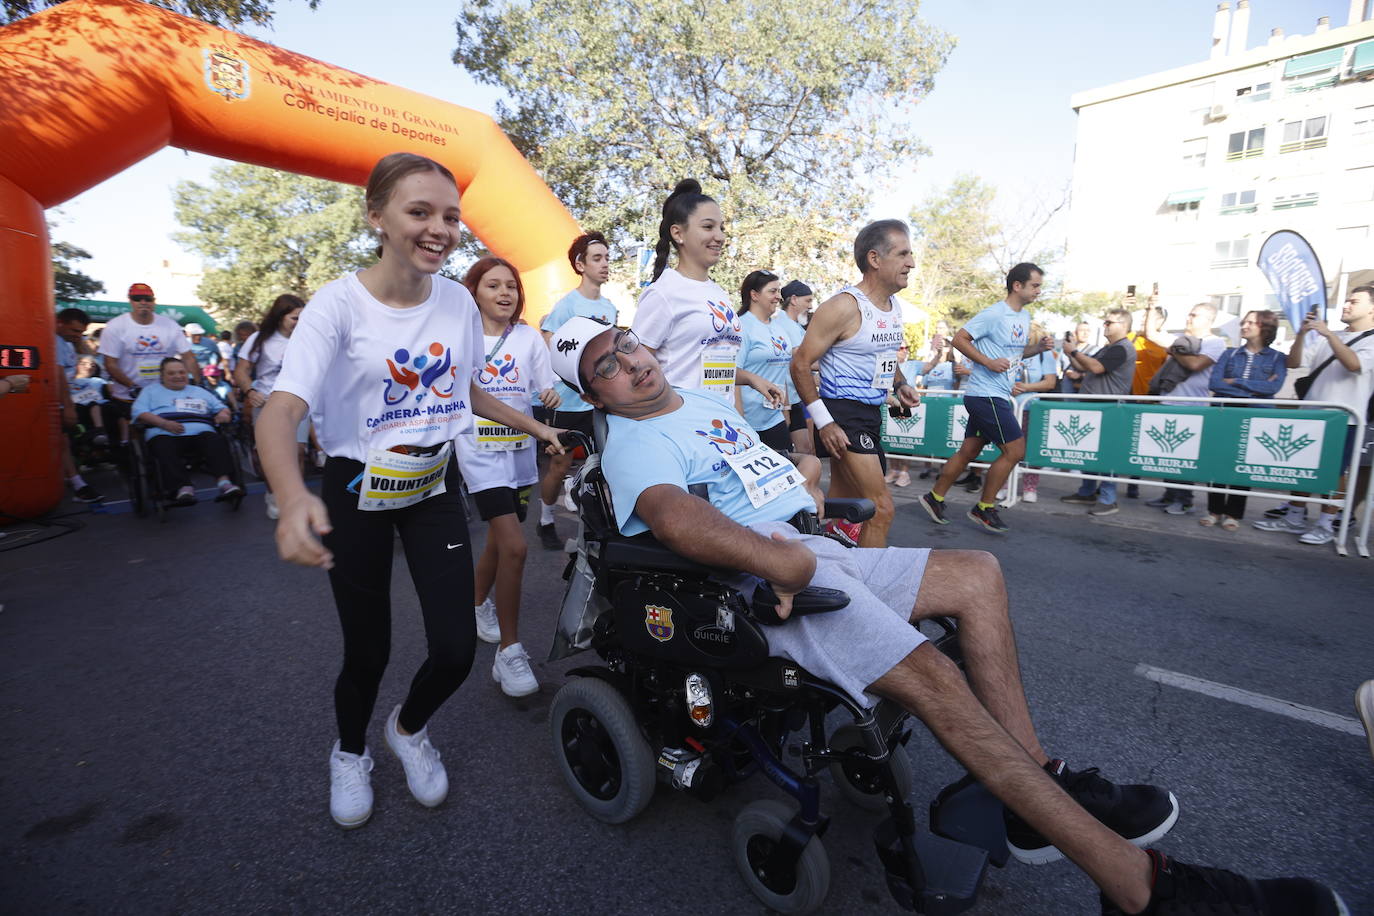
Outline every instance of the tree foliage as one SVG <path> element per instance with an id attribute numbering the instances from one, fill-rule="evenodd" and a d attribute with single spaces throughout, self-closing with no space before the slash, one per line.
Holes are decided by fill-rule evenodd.
<path id="1" fill-rule="evenodd" d="M 92 254 L 77 246 L 63 241 L 52 241 L 51 246 L 52 263 L 54 278 L 55 298 L 59 301 L 71 301 L 88 298 L 105 290 L 103 283 L 85 274 L 74 266 L 74 262 L 91 258 Z"/>
<path id="2" fill-rule="evenodd" d="M 230 27 L 251 23 L 262 26 L 271 25 L 275 0 L 146 0 L 153 5 L 222 27 Z M 0 25 L 19 19 L 60 3 L 64 0 L 4 0 L 0 10 Z M 305 0 L 311 10 L 317 9 L 320 0 Z"/>
<path id="3" fill-rule="evenodd" d="M 356 187 L 244 164 L 216 165 L 206 186 L 192 181 L 179 182 L 173 190 L 176 219 L 189 230 L 175 234 L 175 241 L 204 258 L 206 272 L 197 294 L 228 320 L 259 319 L 277 295 L 290 292 L 307 299 L 317 288 L 367 260 L 375 244 L 363 214 L 363 192 Z"/>
<path id="4" fill-rule="evenodd" d="M 621 243 L 655 243 L 662 200 L 678 178 L 697 177 L 725 211 L 731 241 L 715 278 L 725 286 L 753 268 L 765 267 L 824 286 L 854 275 L 848 251 L 871 194 L 913 161 L 921 150 L 908 118 L 898 118 L 928 93 L 953 41 L 916 18 L 915 2 L 900 9 L 868 0 L 719 0 L 465 0 L 461 8 L 454 61 L 477 80 L 506 90 L 497 116 L 508 135 L 584 226 L 606 230 Z"/>

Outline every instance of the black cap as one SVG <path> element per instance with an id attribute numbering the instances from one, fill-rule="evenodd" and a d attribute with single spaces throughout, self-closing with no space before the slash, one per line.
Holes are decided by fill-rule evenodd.
<path id="1" fill-rule="evenodd" d="M 805 296 L 814 294 L 812 289 L 800 280 L 792 280 L 783 287 L 780 294 L 785 299 L 797 296 Z"/>

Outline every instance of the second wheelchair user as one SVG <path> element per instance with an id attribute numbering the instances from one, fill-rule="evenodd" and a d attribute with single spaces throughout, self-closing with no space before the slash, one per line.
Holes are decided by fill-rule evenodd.
<path id="1" fill-rule="evenodd" d="M 1262 914 L 1290 905 L 1309 913 L 1340 913 L 1339 898 L 1325 886 L 1305 878 L 1253 883 L 1216 869 L 1185 865 L 1143 847 L 1160 839 L 1174 824 L 1179 808 L 1171 792 L 1148 785 L 1116 786 L 1091 769 L 1075 771 L 1047 754 L 1035 733 L 1022 686 L 1003 576 L 994 556 L 980 551 L 845 547 L 828 538 L 802 535 L 788 521 L 814 505 L 796 479 L 770 473 L 785 464 L 729 404 L 704 393 L 670 387 L 653 355 L 629 332 L 575 317 L 558 330 L 550 353 L 555 373 L 608 415 L 608 438 L 601 458 L 621 533 L 628 536 L 650 531 L 663 545 L 692 560 L 769 581 L 781 599 L 779 615 L 790 613 L 792 595 L 811 584 L 845 591 L 852 600 L 843 610 L 793 619 L 766 631 L 770 649 L 841 687 L 865 705 L 887 696 L 921 719 L 950 753 L 1006 805 L 1009 841 L 1017 858 L 1038 865 L 1066 856 L 1084 870 L 1104 892 L 1104 913 L 1154 911 L 1158 905 L 1183 905 L 1216 887 Z M 911 624 L 938 614 L 957 618 L 968 678 Z M 690 494 L 688 487 L 706 484 L 708 500 Z"/>
<path id="2" fill-rule="evenodd" d="M 218 500 L 240 495 L 241 491 L 230 479 L 232 460 L 227 443 L 214 430 L 214 426 L 229 423 L 229 410 L 215 394 L 202 387 L 190 385 L 190 374 L 185 363 L 177 357 L 167 357 L 161 361 L 158 380 L 141 389 L 131 408 L 134 420 L 149 427 L 145 434 L 148 451 L 158 465 L 163 483 L 176 503 L 187 506 L 196 502 L 196 494 L 186 467 L 188 460 L 201 459 L 208 471 L 217 478 Z M 201 414 L 206 419 L 199 421 L 165 419 L 163 415 L 178 415 Z"/>

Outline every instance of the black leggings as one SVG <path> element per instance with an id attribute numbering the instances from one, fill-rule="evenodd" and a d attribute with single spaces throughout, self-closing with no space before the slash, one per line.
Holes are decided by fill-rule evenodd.
<path id="1" fill-rule="evenodd" d="M 207 431 L 189 436 L 161 435 L 149 437 L 146 441 L 147 448 L 153 459 L 158 463 L 162 484 L 170 493 L 192 484 L 186 465 L 188 461 L 202 460 L 206 471 L 217 478 L 229 476 L 232 470 L 232 460 L 226 443 L 220 435 L 212 431 Z"/>
<path id="2" fill-rule="evenodd" d="M 329 576 L 344 637 L 344 660 L 334 691 L 341 750 L 361 755 L 366 744 L 365 734 L 389 658 L 391 635 L 390 581 L 393 557 L 393 527 L 400 535 L 406 559 L 420 602 L 429 653 L 414 677 L 398 718 L 402 729 L 415 734 L 467 677 L 473 662 L 475 643 L 473 560 L 456 463 L 449 463 L 446 492 L 405 508 L 378 511 L 359 511 L 357 494 L 346 489 L 364 467 L 359 461 L 331 457 L 325 466 L 322 493 L 333 530 L 322 539 L 335 558 Z"/>

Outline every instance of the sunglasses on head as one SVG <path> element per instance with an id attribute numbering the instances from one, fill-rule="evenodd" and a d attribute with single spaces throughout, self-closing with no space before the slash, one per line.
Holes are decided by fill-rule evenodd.
<path id="1" fill-rule="evenodd" d="M 135 302 L 149 303 L 154 301 L 152 296 L 144 295 L 136 295 L 134 296 L 130 296 L 130 301 Z"/>

